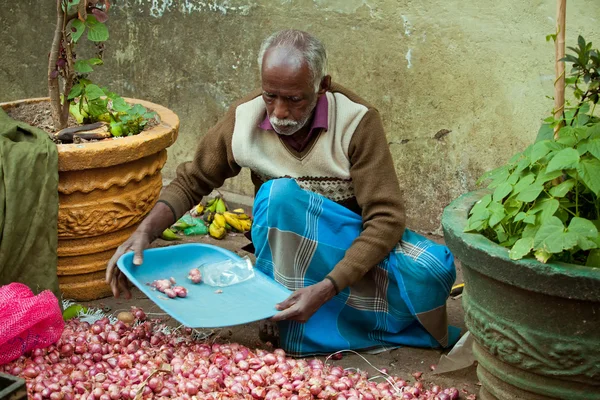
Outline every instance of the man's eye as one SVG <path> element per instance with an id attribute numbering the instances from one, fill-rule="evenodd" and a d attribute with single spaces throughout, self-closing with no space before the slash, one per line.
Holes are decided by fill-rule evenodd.
<path id="1" fill-rule="evenodd" d="M 292 97 L 289 99 L 293 102 L 300 102 L 302 99 L 298 97 Z"/>

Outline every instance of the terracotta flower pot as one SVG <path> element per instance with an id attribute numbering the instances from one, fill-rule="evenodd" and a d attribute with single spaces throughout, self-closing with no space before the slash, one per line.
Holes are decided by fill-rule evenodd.
<path id="1" fill-rule="evenodd" d="M 450 204 L 443 213 L 442 222 L 446 243 L 462 264 L 465 282 L 463 300 L 466 324 L 474 339 L 474 353 L 478 363 L 477 372 L 482 385 L 480 396 L 481 400 L 552 399 L 587 400 L 600 399 L 600 269 L 561 263 L 542 264 L 531 258 L 515 261 L 509 258 L 507 249 L 492 242 L 480 234 L 464 233 L 469 210 L 484 195 L 481 191 L 466 194 Z"/>
<path id="2" fill-rule="evenodd" d="M 179 127 L 179 118 L 171 110 L 156 104 L 135 99 L 125 99 L 131 103 L 138 103 L 159 114 L 160 124 L 137 135 L 81 144 L 58 144 L 59 194 L 58 235 L 58 265 L 57 270 L 60 288 L 65 298 L 85 301 L 105 297 L 111 294 L 110 289 L 105 283 L 105 272 L 107 263 L 114 253 L 115 249 L 127 239 L 156 202 L 162 188 L 161 170 L 167 159 L 167 148 L 176 140 Z M 6 110 L 19 104 L 48 101 L 47 97 L 0 104 Z"/>

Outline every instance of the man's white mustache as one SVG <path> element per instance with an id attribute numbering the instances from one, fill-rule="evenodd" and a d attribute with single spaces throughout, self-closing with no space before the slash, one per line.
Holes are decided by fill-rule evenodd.
<path id="1" fill-rule="evenodd" d="M 280 119 L 274 116 L 270 117 L 270 119 L 271 125 L 282 126 L 295 126 L 299 124 L 299 122 L 294 120 L 288 119 Z"/>

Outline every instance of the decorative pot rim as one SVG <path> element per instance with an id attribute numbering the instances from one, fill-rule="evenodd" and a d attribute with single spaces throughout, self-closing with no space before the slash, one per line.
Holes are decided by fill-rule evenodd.
<path id="1" fill-rule="evenodd" d="M 543 263 L 531 258 L 516 260 L 510 259 L 508 249 L 497 244 L 478 233 L 467 233 L 463 231 L 467 225 L 468 213 L 472 207 L 487 191 L 482 189 L 464 194 L 453 201 L 445 208 L 442 217 L 442 226 L 446 243 L 455 256 L 470 268 L 493 279 L 530 291 L 572 299 L 600 302 L 600 269 L 578 265 L 558 262 Z"/>
<path id="2" fill-rule="evenodd" d="M 126 102 L 140 104 L 158 114 L 160 118 L 159 124 L 136 135 L 93 142 L 77 144 L 57 144 L 58 154 L 58 171 L 69 171 L 108 167 L 129 162 L 154 154 L 168 147 L 174 143 L 177 137 L 179 128 L 179 118 L 174 112 L 163 106 L 148 101 L 132 98 L 125 98 Z M 0 103 L 0 108 L 9 109 L 21 104 L 28 104 L 49 101 L 49 97 L 32 98 Z"/>

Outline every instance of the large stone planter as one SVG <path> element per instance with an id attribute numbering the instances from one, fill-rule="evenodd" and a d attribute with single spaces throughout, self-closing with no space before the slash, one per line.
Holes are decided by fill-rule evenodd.
<path id="1" fill-rule="evenodd" d="M 142 104 L 160 116 L 160 124 L 135 136 L 87 143 L 58 145 L 59 193 L 58 236 L 58 265 L 57 270 L 60 288 L 65 298 L 79 300 L 92 300 L 110 295 L 110 288 L 105 283 L 105 269 L 116 248 L 128 238 L 158 199 L 162 186 L 161 170 L 167 159 L 166 149 L 177 139 L 179 119 L 172 111 L 159 105 L 135 99 L 125 99 L 129 102 Z M 45 97 L 0 104 L 6 110 L 20 103 L 48 101 Z"/>
<path id="2" fill-rule="evenodd" d="M 464 234 L 468 212 L 476 201 L 482 197 L 482 192 L 473 192 L 462 196 L 449 205 L 443 213 L 442 222 L 446 243 L 457 258 L 462 262 L 465 284 L 463 302 L 467 327 L 475 338 L 474 353 L 478 363 L 477 372 L 482 385 L 480 399 L 546 399 L 587 400 L 600 399 L 600 270 L 575 265 L 555 263 L 542 264 L 532 259 L 514 261 L 509 259 L 507 250 L 478 234 Z"/>

